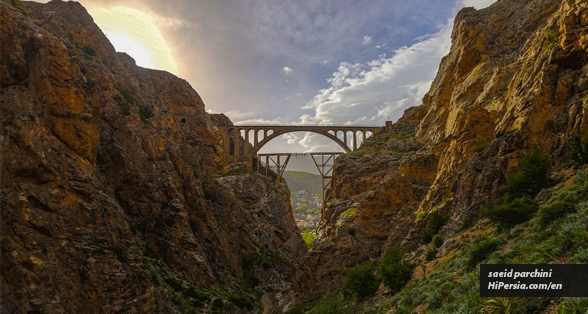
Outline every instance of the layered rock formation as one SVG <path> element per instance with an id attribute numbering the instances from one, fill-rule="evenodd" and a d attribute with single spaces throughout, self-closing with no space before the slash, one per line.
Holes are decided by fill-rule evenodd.
<path id="1" fill-rule="evenodd" d="M 327 200 L 319 230 L 319 241 L 293 286 L 299 302 L 315 298 L 336 287 L 349 267 L 371 259 L 376 260 L 393 245 L 412 251 L 419 247 L 421 235 L 429 214 L 436 211 L 449 215 L 451 219 L 441 231 L 442 236 L 449 236 L 456 232 L 463 221 L 478 219 L 481 206 L 501 197 L 506 175 L 516 167 L 519 153 L 537 143 L 551 158 L 555 170 L 567 162 L 568 142 L 572 134 L 586 132 L 588 128 L 588 4 L 582 0 L 560 0 L 530 1 L 500 0 L 488 8 L 481 10 L 466 7 L 456 17 L 450 53 L 443 59 L 436 77 L 421 106 L 409 109 L 388 134 L 381 134 L 369 140 L 359 151 L 340 157 L 335 168 L 336 179 Z"/>
<path id="2" fill-rule="evenodd" d="M 2 313 L 101 313 L 105 312 L 158 313 L 183 312 L 193 308 L 222 310 L 226 312 L 253 311 L 253 297 L 269 289 L 280 290 L 288 288 L 296 266 L 307 251 L 292 217 L 287 187 L 245 170 L 229 172 L 220 137 L 200 98 L 187 82 L 165 72 L 139 68 L 129 56 L 117 52 L 79 3 L 55 1 L 45 4 L 4 1 L 0 2 L 1 21 L 1 80 L 2 158 L 1 277 Z"/>

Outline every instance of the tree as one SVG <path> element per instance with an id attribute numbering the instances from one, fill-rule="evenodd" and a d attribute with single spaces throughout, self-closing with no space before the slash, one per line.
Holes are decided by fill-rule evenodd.
<path id="1" fill-rule="evenodd" d="M 369 261 L 365 263 L 348 269 L 345 284 L 345 292 L 350 293 L 360 299 L 364 298 L 375 293 L 379 287 L 380 281 L 374 274 L 374 268 L 373 263 Z"/>
<path id="2" fill-rule="evenodd" d="M 530 150 L 521 154 L 521 157 L 517 168 L 517 172 L 511 174 L 506 177 L 507 184 L 506 185 L 507 198 L 517 198 L 527 196 L 534 198 L 541 190 L 549 185 L 549 178 L 551 166 L 551 163 L 548 156 L 543 153 L 538 145 L 532 145 Z"/>
<path id="3" fill-rule="evenodd" d="M 401 249 L 397 248 L 391 248 L 379 264 L 379 272 L 384 284 L 390 288 L 390 292 L 393 294 L 401 290 L 410 279 L 415 265 L 404 259 Z"/>
<path id="4" fill-rule="evenodd" d="M 572 161 L 576 166 L 580 166 L 588 164 L 588 136 L 583 136 L 579 134 L 573 134 L 570 140 L 570 157 Z"/>

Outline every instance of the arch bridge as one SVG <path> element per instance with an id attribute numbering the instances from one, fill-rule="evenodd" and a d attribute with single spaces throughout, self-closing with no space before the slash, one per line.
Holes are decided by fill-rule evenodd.
<path id="1" fill-rule="evenodd" d="M 371 126 L 329 126 L 307 125 L 237 125 L 233 126 L 225 126 L 220 128 L 223 139 L 224 148 L 230 162 L 248 162 L 250 167 L 254 164 L 254 159 L 261 148 L 274 138 L 285 134 L 295 132 L 310 132 L 322 135 L 330 139 L 336 143 L 347 153 L 358 148 L 359 146 L 358 140 L 361 139 L 363 144 L 367 138 L 380 132 L 385 127 Z"/>

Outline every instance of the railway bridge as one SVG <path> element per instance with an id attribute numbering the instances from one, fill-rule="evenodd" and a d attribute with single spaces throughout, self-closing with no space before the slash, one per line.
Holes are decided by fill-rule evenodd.
<path id="1" fill-rule="evenodd" d="M 228 157 L 229 162 L 246 162 L 250 170 L 256 167 L 260 169 L 260 163 L 265 161 L 266 176 L 270 168 L 274 168 L 277 175 L 277 180 L 280 180 L 289 160 L 292 155 L 310 155 L 320 173 L 322 180 L 323 196 L 330 185 L 333 175 L 332 171 L 335 159 L 343 152 L 336 152 L 306 153 L 300 154 L 279 152 L 281 153 L 258 154 L 261 148 L 276 137 L 293 132 L 310 132 L 322 135 L 330 139 L 336 143 L 347 153 L 357 149 L 367 138 L 392 127 L 391 121 L 386 121 L 386 125 L 382 127 L 374 126 L 353 126 L 349 125 L 339 126 L 297 125 L 245 125 L 225 126 L 220 128 L 223 140 L 224 149 Z"/>
<path id="2" fill-rule="evenodd" d="M 285 134 L 295 132 L 310 132 L 322 135 L 330 139 L 336 143 L 347 153 L 358 148 L 360 144 L 359 140 L 363 143 L 367 138 L 380 132 L 384 127 L 372 126 L 354 126 L 350 125 L 338 126 L 298 125 L 237 125 L 233 126 L 220 127 L 223 138 L 224 149 L 230 162 L 248 162 L 250 166 L 253 166 L 255 158 L 261 148 L 274 138 Z"/>

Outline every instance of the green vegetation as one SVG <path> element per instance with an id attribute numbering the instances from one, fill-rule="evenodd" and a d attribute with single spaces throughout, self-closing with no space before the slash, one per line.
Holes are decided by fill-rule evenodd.
<path id="1" fill-rule="evenodd" d="M 426 261 L 430 261 L 434 259 L 435 258 L 437 253 L 437 249 L 435 248 L 431 248 L 427 251 L 426 256 Z"/>
<path id="2" fill-rule="evenodd" d="M 470 268 L 475 268 L 480 262 L 484 260 L 493 252 L 498 248 L 498 241 L 495 239 L 489 238 L 483 240 L 477 244 L 473 246 L 473 248 L 469 251 L 468 256 L 467 263 L 466 265 Z"/>
<path id="3" fill-rule="evenodd" d="M 570 140 L 570 158 L 576 167 L 579 167 L 588 164 L 588 135 L 583 136 L 579 134 L 573 134 Z"/>
<path id="4" fill-rule="evenodd" d="M 571 314 L 584 313 L 588 313 L 588 298 L 565 298 L 564 302 L 559 305 L 555 310 L 555 314 Z"/>
<path id="5" fill-rule="evenodd" d="M 287 314 L 302 314 L 306 313 L 321 314 L 350 314 L 365 313 L 362 306 L 357 301 L 355 298 L 346 297 L 343 293 L 337 291 L 327 295 L 324 299 L 315 301 L 311 303 L 299 305 L 287 312 Z"/>
<path id="6" fill-rule="evenodd" d="M 389 287 L 391 293 L 397 293 L 410 279 L 415 265 L 407 261 L 403 258 L 403 252 L 398 248 L 391 248 L 378 265 L 380 275 L 384 284 Z"/>
<path id="7" fill-rule="evenodd" d="M 12 5 L 16 6 L 20 11 L 26 15 L 28 15 L 28 13 L 25 9 L 21 1 L 19 0 L 11 0 Z"/>
<path id="8" fill-rule="evenodd" d="M 173 276 L 168 276 L 163 281 L 164 286 L 171 301 L 180 309 L 182 313 L 196 313 L 200 312 L 204 309 L 212 309 L 213 311 L 223 309 L 232 309 L 239 308 L 251 310 L 255 307 L 255 300 L 253 296 L 230 290 L 222 291 L 211 291 L 196 287 Z M 154 278 L 158 281 L 157 276 Z"/>
<path id="9" fill-rule="evenodd" d="M 290 190 L 293 191 L 300 191 L 304 190 L 310 194 L 318 195 L 322 194 L 321 179 L 320 175 L 310 173 L 306 172 L 296 171 L 285 171 L 283 177 L 286 181 Z"/>
<path id="10" fill-rule="evenodd" d="M 425 229 L 422 234 L 421 239 L 423 243 L 427 244 L 431 242 L 433 238 L 447 222 L 449 219 L 449 215 L 442 214 L 436 211 L 429 214 L 428 217 Z"/>
<path id="11" fill-rule="evenodd" d="M 124 99 L 121 95 L 114 95 L 113 98 L 117 103 L 121 111 L 124 115 L 130 115 L 131 111 L 131 104 Z"/>
<path id="12" fill-rule="evenodd" d="M 476 142 L 474 146 L 474 152 L 477 153 L 483 151 L 489 144 L 489 142 L 488 141 L 483 139 Z"/>
<path id="13" fill-rule="evenodd" d="M 314 243 L 317 237 L 317 234 L 310 229 L 304 229 L 306 230 L 302 231 L 302 237 L 308 248 L 309 253 L 311 251 L 312 251 Z"/>
<path id="14" fill-rule="evenodd" d="M 515 198 L 527 196 L 534 197 L 544 188 L 548 187 L 551 163 L 548 156 L 541 151 L 540 147 L 536 145 L 532 145 L 531 149 L 527 152 L 521 153 L 521 157 L 516 172 L 507 176 L 506 179 L 507 182 L 505 190 L 506 189 L 507 198 Z"/>
<path id="15" fill-rule="evenodd" d="M 121 111 L 124 115 L 130 115 L 131 111 L 132 105 L 137 103 L 136 99 L 135 98 L 130 91 L 130 90 L 122 88 L 118 88 L 118 90 L 120 94 L 116 95 L 113 96 L 113 98 L 117 103 Z"/>
<path id="16" fill-rule="evenodd" d="M 362 299 L 375 293 L 380 285 L 381 279 L 377 278 L 374 272 L 375 268 L 372 262 L 368 262 L 348 269 L 346 278 L 345 283 L 345 292 L 350 294 L 358 298 L 358 299 Z"/>
<path id="17" fill-rule="evenodd" d="M 279 255 L 277 255 L 272 252 L 265 246 L 259 245 L 256 251 L 249 252 L 245 252 L 241 254 L 241 259 L 244 270 L 251 270 L 258 267 L 267 268 L 274 267 L 278 265 L 285 265 L 289 267 L 295 267 L 289 260 Z"/>
<path id="18" fill-rule="evenodd" d="M 538 207 L 537 213 L 507 229 L 479 223 L 470 220 L 453 240 L 446 255 L 427 265 L 426 273 L 414 272 L 412 266 L 405 279 L 409 282 L 401 282 L 398 289 L 390 290 L 390 296 L 375 302 L 366 297 L 368 301 L 362 302 L 360 298 L 344 298 L 342 293 L 337 292 L 311 304 L 306 304 L 304 310 L 296 313 L 315 313 L 315 309 L 322 309 L 318 313 L 361 313 L 386 313 L 391 309 L 395 309 L 395 313 L 507 313 L 538 313 L 546 310 L 547 306 L 556 303 L 555 313 L 583 313 L 587 311 L 588 303 L 587 298 L 510 298 L 506 299 L 494 298 L 483 298 L 479 296 L 479 263 L 503 264 L 529 264 L 548 263 L 564 260 L 570 263 L 588 263 L 588 210 L 588 169 L 577 172 L 573 178 L 551 189 L 543 203 L 539 204 L 529 197 L 514 198 L 505 202 L 504 207 L 525 207 L 530 205 Z M 396 249 L 394 253 L 389 253 L 375 266 L 364 266 L 363 275 L 372 280 L 372 274 L 387 284 L 392 280 L 386 280 L 386 272 L 393 267 L 383 265 L 402 265 L 399 261 L 403 261 L 401 252 Z M 421 253 L 426 258 L 431 258 L 436 249 L 431 248 Z M 433 239 L 434 247 L 444 241 L 438 236 Z M 389 273 L 403 273 L 397 270 Z"/>
<path id="19" fill-rule="evenodd" d="M 391 293 L 393 294 L 401 290 L 410 279 L 415 266 L 404 259 L 402 251 L 398 248 L 392 248 L 379 262 L 376 266 L 370 261 L 348 269 L 344 287 L 344 292 L 349 295 L 356 297 L 360 300 L 374 294 L 377 290 L 381 282 L 389 288 Z"/>
<path id="20" fill-rule="evenodd" d="M 482 212 L 482 215 L 489 218 L 498 223 L 503 227 L 509 228 L 521 223 L 529 220 L 532 216 L 532 215 L 538 211 L 539 207 L 538 203 L 534 200 L 528 197 L 523 197 L 512 200 L 508 200 L 498 205 L 489 204 Z"/>
<path id="21" fill-rule="evenodd" d="M 344 219 L 355 216 L 357 211 L 357 207 L 351 207 L 347 209 L 342 213 L 341 213 L 340 217 Z"/>
<path id="22" fill-rule="evenodd" d="M 88 45 L 84 45 L 82 48 L 82 51 L 88 55 L 93 57 L 97 56 L 96 52 L 93 47 L 92 47 Z"/>
<path id="23" fill-rule="evenodd" d="M 539 205 L 533 198 L 544 188 L 549 187 L 550 166 L 550 160 L 540 149 L 538 145 L 532 145 L 530 150 L 522 154 L 516 172 L 507 176 L 506 179 L 507 183 L 505 188 L 506 194 L 503 202 L 497 205 L 493 204 L 488 204 L 482 212 L 482 216 L 487 217 L 498 223 L 502 227 L 511 228 L 516 225 L 529 220 L 539 210 Z"/>
<path id="24" fill-rule="evenodd" d="M 119 94 L 113 96 L 113 98 L 117 103 L 121 111 L 125 115 L 130 115 L 133 104 L 138 107 L 136 112 L 141 120 L 145 123 L 148 119 L 154 116 L 153 108 L 147 105 L 141 104 L 136 98 L 130 90 L 125 88 L 118 88 Z"/>
<path id="25" fill-rule="evenodd" d="M 443 245 L 444 241 L 442 237 L 438 236 L 436 236 L 433 240 L 434 246 L 437 248 L 441 247 Z"/>
<path id="26" fill-rule="evenodd" d="M 573 203 L 558 200 L 551 204 L 541 207 L 538 216 L 539 222 L 542 227 L 546 227 L 560 218 L 565 216 L 569 213 L 575 212 L 577 206 Z"/>
<path id="27" fill-rule="evenodd" d="M 553 28 L 550 28 L 547 32 L 547 41 L 549 45 L 553 45 L 559 41 L 560 35 L 559 31 L 557 27 Z"/>
<path id="28" fill-rule="evenodd" d="M 149 119 L 153 117 L 154 115 L 153 109 L 149 106 L 141 104 L 137 104 L 138 108 L 138 110 L 137 112 L 141 120 L 144 122 Z"/>

